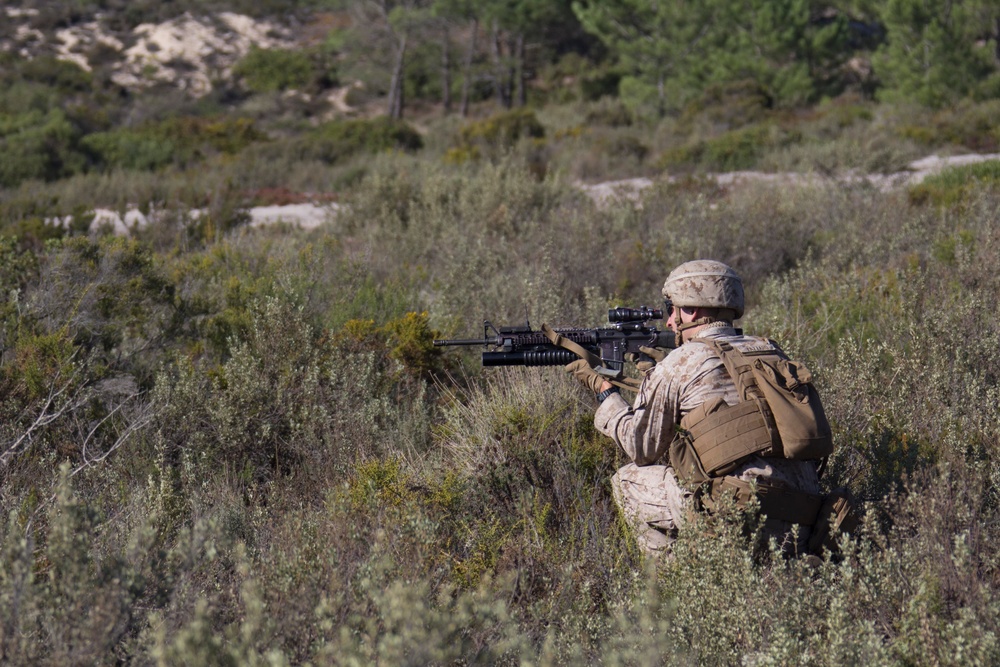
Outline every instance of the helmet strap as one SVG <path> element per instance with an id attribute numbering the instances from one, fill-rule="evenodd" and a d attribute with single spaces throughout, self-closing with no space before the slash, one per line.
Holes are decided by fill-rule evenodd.
<path id="1" fill-rule="evenodd" d="M 677 344 L 680 345 L 685 342 L 684 332 L 690 329 L 717 322 L 723 321 L 714 317 L 706 316 L 687 323 L 679 323 L 676 325 L 677 335 Z"/>

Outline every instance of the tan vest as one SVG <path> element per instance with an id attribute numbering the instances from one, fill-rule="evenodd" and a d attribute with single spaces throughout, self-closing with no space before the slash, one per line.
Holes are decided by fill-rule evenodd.
<path id="1" fill-rule="evenodd" d="M 719 356 L 738 390 L 740 403 L 730 406 L 721 398 L 706 402 L 682 418 L 678 434 L 670 448 L 670 461 L 680 479 L 692 483 L 699 483 L 726 475 L 751 456 L 776 457 L 794 460 L 820 460 L 833 452 L 832 433 L 808 369 L 801 363 L 791 361 L 773 341 L 760 338 L 746 338 L 738 342 L 709 339 L 695 339 L 689 343 L 701 343 L 711 346 Z"/>

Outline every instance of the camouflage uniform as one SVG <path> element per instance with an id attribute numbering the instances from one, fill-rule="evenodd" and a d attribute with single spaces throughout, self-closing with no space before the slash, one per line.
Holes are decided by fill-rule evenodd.
<path id="1" fill-rule="evenodd" d="M 736 386 L 726 371 L 721 360 L 710 346 L 697 343 L 697 339 L 748 340 L 726 322 L 716 322 L 705 326 L 692 340 L 672 351 L 647 374 L 631 407 L 619 394 L 611 394 L 598 408 L 594 419 L 597 429 L 614 440 L 633 461 L 619 470 L 612 479 L 615 497 L 624 514 L 635 526 L 639 545 L 647 553 L 656 554 L 668 549 L 691 504 L 691 492 L 678 482 L 667 459 L 668 450 L 682 417 L 703 403 L 720 396 L 731 406 L 739 402 Z M 773 458 L 751 457 L 731 473 L 736 477 L 747 482 L 757 480 L 813 494 L 820 492 L 816 464 L 812 461 L 795 461 Z M 788 542 L 791 523 L 769 520 L 765 526 L 765 535 L 776 538 L 787 549 L 794 547 Z M 805 551 L 809 530 L 801 527 L 796 550 Z"/>

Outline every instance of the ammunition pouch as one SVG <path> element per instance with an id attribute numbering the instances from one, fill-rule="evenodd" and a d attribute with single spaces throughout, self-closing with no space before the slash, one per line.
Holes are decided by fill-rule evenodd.
<path id="1" fill-rule="evenodd" d="M 859 510 L 855 499 L 847 488 L 838 488 L 825 497 L 824 502 L 817 517 L 816 524 L 810 537 L 808 546 L 810 552 L 819 554 L 824 547 L 835 554 L 838 550 L 837 539 L 841 533 L 854 533 L 860 522 Z"/>
<path id="2" fill-rule="evenodd" d="M 754 455 L 767 456 L 773 454 L 773 420 L 767 421 L 770 412 L 765 402 L 760 399 L 745 401 L 733 406 L 728 406 L 722 398 L 701 405 L 682 419 L 679 435 L 671 445 L 669 453 L 671 464 L 679 478 L 687 482 L 700 483 L 728 474 L 741 462 Z"/>
<path id="3" fill-rule="evenodd" d="M 702 509 L 715 512 L 726 497 L 738 508 L 747 507 L 756 496 L 762 514 L 768 522 L 779 521 L 797 524 L 811 529 L 808 545 L 808 553 L 821 555 L 824 549 L 836 554 L 839 549 L 837 541 L 841 533 L 855 533 L 859 524 L 859 513 L 857 504 L 851 493 L 845 488 L 839 488 L 826 495 L 813 494 L 762 482 L 752 484 L 735 477 L 729 476 L 713 479 L 703 485 L 696 495 Z"/>
<path id="4" fill-rule="evenodd" d="M 821 495 L 808 493 L 762 482 L 753 484 L 731 476 L 711 480 L 706 491 L 701 497 L 702 506 L 709 511 L 714 511 L 723 497 L 727 495 L 733 498 L 737 507 L 746 507 L 754 497 L 758 498 L 761 513 L 771 520 L 793 523 L 808 527 L 814 526 L 826 499 Z"/>

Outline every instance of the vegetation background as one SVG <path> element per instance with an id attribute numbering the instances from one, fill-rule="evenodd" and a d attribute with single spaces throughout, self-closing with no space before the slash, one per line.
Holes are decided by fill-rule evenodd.
<path id="1" fill-rule="evenodd" d="M 945 171 L 918 184 L 879 189 L 851 174 L 896 172 L 924 153 L 994 152 L 1000 139 L 999 6 L 985 0 L 609 2 L 369 2 L 35 0 L 0 12 L 0 664 L 123 664 L 810 664 L 987 665 L 1000 663 L 998 483 L 1000 479 L 1000 330 L 993 312 L 1000 287 L 1000 163 L 991 162 Z M 668 268 L 693 257 L 713 257 L 737 267 L 749 288 L 746 330 L 771 336 L 814 369 L 838 443 L 823 484 L 850 486 L 865 504 L 864 527 L 816 570 L 777 554 L 753 538 L 754 516 L 703 516 L 681 534 L 672 559 L 644 563 L 614 507 L 608 479 L 624 457 L 593 429 L 591 399 L 557 369 L 480 370 L 474 353 L 441 355 L 432 338 L 474 335 L 482 320 L 598 326 L 609 304 L 654 304 Z M 138 26 L 190 16 L 209 22 L 226 10 L 268 19 L 300 36 L 293 47 L 250 49 L 196 98 L 153 76 L 133 87 L 115 82 Z M 343 203 L 338 215 L 316 230 L 248 226 L 248 206 L 304 201 Z M 642 175 L 656 177 L 639 201 L 592 202 L 576 184 Z M 86 68 L 56 57 L 49 36 L 82 27 L 116 37 L 86 46 Z M 150 221 L 124 237 L 90 225 L 97 207 L 142 210 Z M 723 186 L 710 173 L 745 169 L 809 175 Z"/>

